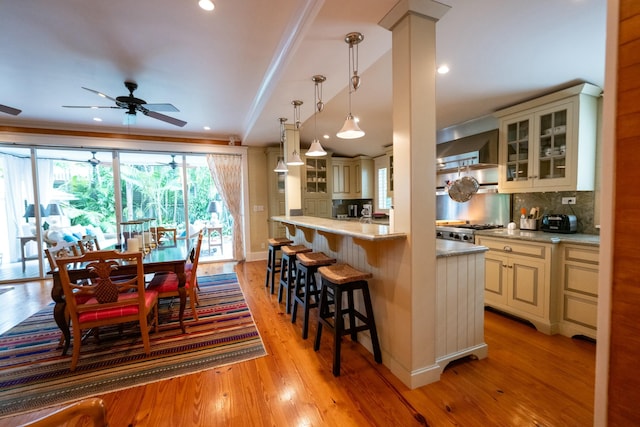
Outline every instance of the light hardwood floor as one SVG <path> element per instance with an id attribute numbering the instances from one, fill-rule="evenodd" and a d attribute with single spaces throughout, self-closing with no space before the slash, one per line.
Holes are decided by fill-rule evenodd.
<path id="1" fill-rule="evenodd" d="M 314 322 L 307 341 L 301 339 L 301 321 L 294 325 L 277 300 L 264 289 L 265 262 L 238 263 L 235 269 L 268 353 L 266 357 L 100 396 L 106 402 L 110 427 L 130 426 L 442 426 L 592 426 L 595 355 L 595 343 L 558 336 L 547 336 L 521 323 L 491 312 L 485 312 L 485 340 L 489 347 L 489 357 L 483 360 L 464 360 L 452 363 L 445 371 L 439 382 L 413 390 L 408 389 L 382 365 L 377 365 L 368 351 L 344 337 L 342 359 L 342 375 L 336 379 L 331 373 L 332 355 L 331 334 L 323 334 L 321 351 L 313 352 Z M 52 412 L 52 408 L 0 420 L 0 426 L 13 426 Z M 234 269 L 230 264 L 204 264 L 198 268 L 201 275 Z M 25 297 L 42 302 L 45 286 L 35 286 L 35 292 L 25 292 Z M 0 294 L 0 322 L 9 305 Z"/>

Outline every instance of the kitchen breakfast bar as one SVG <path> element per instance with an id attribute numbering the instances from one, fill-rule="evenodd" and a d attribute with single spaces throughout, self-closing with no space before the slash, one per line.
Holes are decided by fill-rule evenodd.
<path id="1" fill-rule="evenodd" d="M 316 252 L 322 252 L 359 270 L 371 273 L 373 277 L 368 281 L 384 364 L 400 379 L 412 389 L 438 380 L 441 373 L 449 362 L 471 355 L 481 359 L 487 356 L 487 347 L 484 341 L 484 253 L 488 248 L 465 243 L 435 239 L 436 251 L 436 294 L 435 313 L 428 313 L 427 318 L 435 322 L 435 336 L 433 342 L 419 338 L 422 325 L 413 319 L 423 319 L 423 314 L 416 316 L 411 311 L 421 311 L 420 302 L 412 301 L 420 292 L 403 282 L 401 269 L 406 268 L 401 255 L 410 243 L 410 236 L 405 233 L 392 232 L 389 226 L 361 221 L 349 221 L 303 216 L 278 216 L 271 218 L 286 226 L 288 237 L 297 245 L 304 245 Z M 371 352 L 372 348 L 369 334 L 365 331 L 359 334 L 358 341 Z M 425 286 L 433 278 L 428 276 L 422 283 L 414 283 L 413 287 Z M 415 359 L 425 362 L 416 370 Z M 435 361 L 429 359 L 425 354 L 435 354 Z"/>

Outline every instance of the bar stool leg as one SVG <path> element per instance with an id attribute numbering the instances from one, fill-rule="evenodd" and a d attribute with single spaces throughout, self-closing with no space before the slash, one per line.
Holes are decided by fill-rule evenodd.
<path id="1" fill-rule="evenodd" d="M 374 360 L 378 363 L 382 363 L 382 359 L 380 346 L 377 331 L 371 300 L 370 295 L 369 289 L 366 284 L 362 289 L 364 300 L 365 308 L 369 322 L 369 327 L 371 338 L 374 355 Z"/>
<path id="2" fill-rule="evenodd" d="M 334 292 L 334 346 L 333 371 L 333 376 L 340 376 L 341 345 L 342 330 L 344 332 L 344 324 L 342 308 L 342 293 L 338 288 Z"/>
<path id="3" fill-rule="evenodd" d="M 319 311 L 318 315 L 319 317 L 319 321 L 317 325 L 316 337 L 314 343 L 314 352 L 319 350 L 322 332 L 323 326 L 322 319 L 327 316 L 328 312 L 328 308 L 327 287 L 323 280 L 323 284 L 320 292 Z"/>
<path id="4" fill-rule="evenodd" d="M 288 280 L 289 260 L 289 256 L 283 255 L 281 259 L 280 276 L 278 291 L 278 303 L 281 303 L 282 301 L 283 281 Z"/>

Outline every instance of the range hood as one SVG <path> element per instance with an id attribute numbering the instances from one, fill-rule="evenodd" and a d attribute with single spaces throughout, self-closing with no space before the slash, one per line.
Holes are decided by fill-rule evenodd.
<path id="1" fill-rule="evenodd" d="M 498 129 L 469 136 L 436 145 L 436 169 L 437 173 L 456 171 L 461 168 L 478 169 L 492 167 L 497 167 L 498 161 Z"/>

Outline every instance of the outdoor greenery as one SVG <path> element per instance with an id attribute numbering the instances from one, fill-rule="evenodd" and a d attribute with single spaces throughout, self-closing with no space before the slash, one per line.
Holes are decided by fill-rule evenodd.
<path id="1" fill-rule="evenodd" d="M 120 166 L 123 221 L 144 218 L 155 218 L 158 225 L 171 225 L 181 229 L 185 228 L 184 212 L 183 177 L 181 168 L 174 169 L 167 165 L 134 165 L 124 164 Z M 111 233 L 116 231 L 114 178 L 112 166 L 102 164 L 95 166 L 75 162 L 57 161 L 54 167 L 63 169 L 70 178 L 64 182 L 56 183 L 57 188 L 75 197 L 63 204 L 64 214 L 71 219 L 71 225 L 79 224 L 100 226 L 104 232 Z M 189 219 L 190 223 L 209 220 L 211 215 L 208 211 L 209 202 L 214 198 L 220 200 L 214 187 L 208 168 L 195 167 L 187 169 Z M 226 234 L 231 232 L 231 218 L 225 213 L 219 217 Z"/>

